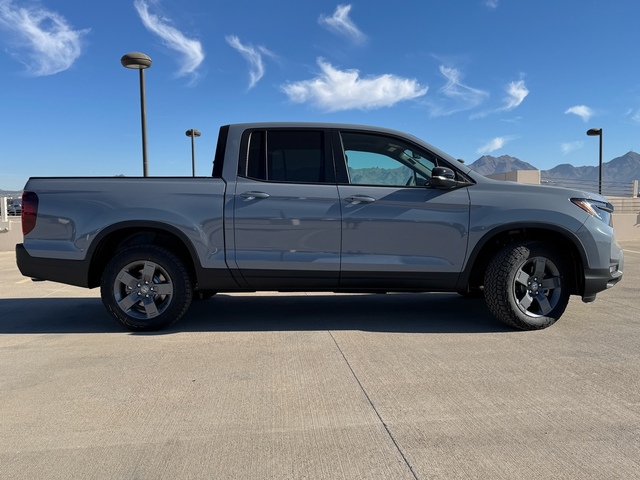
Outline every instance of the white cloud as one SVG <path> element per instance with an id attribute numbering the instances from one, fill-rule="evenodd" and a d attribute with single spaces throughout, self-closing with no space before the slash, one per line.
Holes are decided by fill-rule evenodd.
<path id="1" fill-rule="evenodd" d="M 441 74 L 447 79 L 447 83 L 438 90 L 442 96 L 446 97 L 445 101 L 430 102 L 431 110 L 431 115 L 435 117 L 450 115 L 455 113 L 472 109 L 481 104 L 489 95 L 487 92 L 467 86 L 461 82 L 462 74 L 458 69 L 441 65 L 439 68 Z"/>
<path id="2" fill-rule="evenodd" d="M 510 136 L 504 136 L 502 137 L 497 137 L 493 139 L 489 142 L 478 149 L 477 153 L 482 155 L 486 154 L 491 153 L 502 148 L 509 142 L 516 137 Z"/>
<path id="3" fill-rule="evenodd" d="M 351 9 L 351 5 L 338 5 L 334 13 L 330 16 L 321 15 L 318 20 L 319 24 L 328 28 L 329 29 L 350 39 L 357 43 L 361 43 L 366 40 L 366 35 L 364 35 L 350 18 L 349 15 Z"/>
<path id="4" fill-rule="evenodd" d="M 242 55 L 249 64 L 249 68 L 250 82 L 249 89 L 254 87 L 264 75 L 265 69 L 262 55 L 273 56 L 273 54 L 267 49 L 261 46 L 255 47 L 250 44 L 246 45 L 242 44 L 237 36 L 229 36 L 225 37 L 228 44 Z"/>
<path id="5" fill-rule="evenodd" d="M 529 94 L 529 91 L 525 85 L 524 79 L 519 81 L 511 82 L 507 85 L 506 90 L 507 94 L 503 101 L 504 105 L 501 107 L 495 109 L 474 114 L 470 118 L 472 119 L 483 118 L 489 115 L 513 110 L 519 106 Z"/>
<path id="6" fill-rule="evenodd" d="M 13 0 L 0 0 L 0 26 L 5 28 L 17 35 L 16 51 L 11 54 L 25 65 L 29 74 L 36 76 L 46 76 L 55 74 L 69 69 L 82 53 L 82 36 L 88 33 L 90 29 L 75 30 L 70 27 L 64 17 L 55 12 L 36 7 L 19 7 L 13 4 Z M 20 52 L 26 50 L 27 54 L 26 58 Z"/>
<path id="7" fill-rule="evenodd" d="M 635 110 L 631 109 L 630 108 L 625 116 L 629 117 L 632 122 L 640 124 L 640 109 Z"/>
<path id="8" fill-rule="evenodd" d="M 504 111 L 508 111 L 512 110 L 520 105 L 524 100 L 529 93 L 529 91 L 525 85 L 524 80 L 520 80 L 516 82 L 510 82 L 507 88 L 507 97 L 505 101 L 506 102 L 505 106 L 500 110 Z"/>
<path id="9" fill-rule="evenodd" d="M 180 67 L 177 76 L 183 76 L 196 73 L 197 68 L 201 65 L 205 57 L 204 51 L 200 42 L 186 37 L 178 30 L 174 27 L 170 25 L 170 20 L 149 12 L 149 4 L 144 0 L 135 0 L 134 5 L 145 27 L 151 32 L 155 34 L 162 39 L 163 43 L 169 48 L 180 53 Z"/>
<path id="10" fill-rule="evenodd" d="M 484 2 L 486 6 L 493 9 L 497 8 L 499 4 L 499 0 L 487 0 Z"/>
<path id="11" fill-rule="evenodd" d="M 515 124 L 520 122 L 523 118 L 522 116 L 516 116 L 512 118 L 507 118 L 501 119 L 501 121 L 507 123 L 511 123 Z"/>
<path id="12" fill-rule="evenodd" d="M 408 79 L 389 74 L 360 78 L 359 71 L 354 69 L 345 71 L 338 70 L 322 59 L 317 59 L 321 72 L 317 77 L 310 80 L 289 83 L 282 86 L 283 90 L 294 103 L 310 103 L 326 111 L 338 111 L 355 109 L 368 110 L 392 106 L 401 101 L 417 98 L 426 94 L 428 87 L 423 87 L 414 79 Z"/>
<path id="13" fill-rule="evenodd" d="M 575 142 L 570 142 L 562 143 L 561 146 L 561 150 L 564 156 L 572 152 L 583 148 L 584 142 L 580 141 L 573 141 Z"/>
<path id="14" fill-rule="evenodd" d="M 583 121 L 586 122 L 594 115 L 594 111 L 587 106 L 583 105 L 579 105 L 571 107 L 564 112 L 566 114 L 574 114 L 582 118 Z"/>

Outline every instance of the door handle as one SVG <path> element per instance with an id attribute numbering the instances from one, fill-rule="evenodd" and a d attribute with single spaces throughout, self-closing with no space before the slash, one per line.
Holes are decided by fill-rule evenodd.
<path id="1" fill-rule="evenodd" d="M 346 201 L 353 204 L 364 203 L 372 203 L 376 201 L 376 199 L 372 197 L 364 195 L 354 195 L 345 198 Z"/>
<path id="2" fill-rule="evenodd" d="M 248 200 L 260 199 L 267 198 L 270 196 L 268 193 L 256 191 L 249 191 L 241 194 L 240 196 Z"/>

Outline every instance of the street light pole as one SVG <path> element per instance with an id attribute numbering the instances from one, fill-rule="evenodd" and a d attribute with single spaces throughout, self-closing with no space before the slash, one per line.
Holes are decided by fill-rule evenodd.
<path id="1" fill-rule="evenodd" d="M 588 136 L 599 136 L 599 174 L 598 193 L 602 195 L 602 185 L 603 163 L 603 155 L 602 151 L 603 141 L 603 132 L 602 128 L 591 128 L 586 132 Z"/>
<path id="2" fill-rule="evenodd" d="M 192 176 L 195 177 L 195 146 L 194 137 L 197 137 L 201 136 L 201 132 L 199 130 L 195 129 L 190 129 L 185 132 L 186 136 L 191 137 L 192 162 Z"/>
<path id="3" fill-rule="evenodd" d="M 147 144 L 146 127 L 146 106 L 145 91 L 144 70 L 151 66 L 152 60 L 145 54 L 138 52 L 132 52 L 124 55 L 121 59 L 121 64 L 127 68 L 139 70 L 140 88 L 141 119 L 142 135 L 143 174 L 144 178 L 148 176 Z"/>

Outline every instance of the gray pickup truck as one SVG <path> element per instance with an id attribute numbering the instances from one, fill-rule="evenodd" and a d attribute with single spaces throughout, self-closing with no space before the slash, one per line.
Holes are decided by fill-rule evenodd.
<path id="1" fill-rule="evenodd" d="M 413 136 L 377 127 L 319 123 L 256 123 L 226 125 L 220 129 L 211 178 L 30 178 L 24 189 L 22 220 L 24 242 L 16 246 L 17 265 L 24 276 L 91 288 L 100 286 L 102 300 L 109 313 L 130 330 L 156 330 L 167 326 L 182 317 L 194 298 L 203 299 L 219 292 L 286 291 L 368 292 L 457 292 L 463 295 L 484 296 L 489 309 L 500 321 L 519 329 L 542 329 L 554 323 L 564 312 L 570 295 L 580 295 L 585 303 L 595 300 L 596 294 L 616 284 L 623 275 L 623 252 L 616 243 L 612 226 L 612 205 L 602 196 L 582 191 L 491 180 L 474 172 L 460 162 Z"/>

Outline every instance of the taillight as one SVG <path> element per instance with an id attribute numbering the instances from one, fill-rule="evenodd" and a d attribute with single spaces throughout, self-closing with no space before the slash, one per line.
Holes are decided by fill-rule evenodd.
<path id="1" fill-rule="evenodd" d="M 34 192 L 24 191 L 22 197 L 22 229 L 23 235 L 26 235 L 34 229 L 36 224 L 38 208 L 38 195 Z"/>

